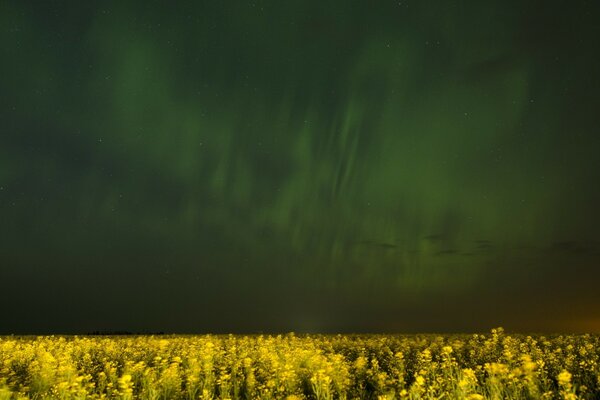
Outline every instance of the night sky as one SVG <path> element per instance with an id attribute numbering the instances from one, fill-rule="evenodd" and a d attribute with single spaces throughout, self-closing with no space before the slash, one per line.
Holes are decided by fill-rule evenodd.
<path id="1" fill-rule="evenodd" d="M 152 1 L 14 1 L 0 3 L 0 333 L 79 333 L 118 330 L 137 332 L 473 332 L 501 326 L 514 331 L 600 332 L 600 45 L 600 3 L 593 1 L 226 1 L 166 2 Z"/>

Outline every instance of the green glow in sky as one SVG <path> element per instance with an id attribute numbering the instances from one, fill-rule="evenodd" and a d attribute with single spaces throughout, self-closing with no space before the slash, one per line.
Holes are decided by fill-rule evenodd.
<path id="1" fill-rule="evenodd" d="M 600 221 L 599 90 L 597 32 L 598 5 L 589 3 L 508 2 L 354 1 L 315 2 L 300 1 L 196 2 L 176 7 L 169 3 L 115 1 L 93 6 L 77 2 L 67 5 L 3 2 L 0 6 L 0 260 L 1 303 L 11 305 L 0 333 L 110 330 L 199 332 L 262 331 L 472 331 L 501 325 L 515 330 L 600 330 L 600 298 L 594 287 L 600 276 Z"/>

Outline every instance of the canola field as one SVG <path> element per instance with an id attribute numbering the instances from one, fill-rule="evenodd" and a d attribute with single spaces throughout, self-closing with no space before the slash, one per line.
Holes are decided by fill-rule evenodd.
<path id="1" fill-rule="evenodd" d="M 283 335 L 221 336 L 100 336 L 0 337 L 0 400 L 15 399 L 347 399 L 600 399 L 600 336 L 594 335 L 533 336 L 507 334 L 500 327 L 487 334 L 459 335 Z"/>

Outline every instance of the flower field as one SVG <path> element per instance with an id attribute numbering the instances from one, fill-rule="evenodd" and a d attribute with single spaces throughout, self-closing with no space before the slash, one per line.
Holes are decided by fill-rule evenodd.
<path id="1" fill-rule="evenodd" d="M 138 336 L 100 337 L 88 336 L 0 337 L 0 399 L 305 399 L 600 399 L 600 336 L 594 335 L 533 336 L 508 335 L 499 327 L 488 334 L 460 335 L 337 335 L 169 336 Z"/>

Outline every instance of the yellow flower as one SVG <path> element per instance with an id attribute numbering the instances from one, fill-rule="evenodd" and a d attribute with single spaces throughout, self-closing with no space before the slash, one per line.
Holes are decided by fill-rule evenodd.
<path id="1" fill-rule="evenodd" d="M 558 375 L 558 381 L 559 385 L 563 386 L 567 386 L 570 385 L 572 376 L 568 371 L 564 370 Z"/>
<path id="2" fill-rule="evenodd" d="M 486 368 L 489 373 L 493 375 L 504 375 L 508 374 L 508 369 L 507 365 L 500 363 L 486 363 Z"/>
<path id="3" fill-rule="evenodd" d="M 523 355 L 521 358 L 523 369 L 524 369 L 526 373 L 530 373 L 534 371 L 536 368 L 537 364 L 534 362 L 532 362 L 531 357 L 528 355 Z"/>
<path id="4" fill-rule="evenodd" d="M 483 400 L 484 398 L 484 396 L 480 394 L 474 393 L 467 396 L 467 400 Z"/>
<path id="5" fill-rule="evenodd" d="M 123 394 L 130 394 L 133 392 L 133 388 L 132 377 L 130 374 L 124 374 L 123 376 L 118 379 L 119 388 Z"/>

